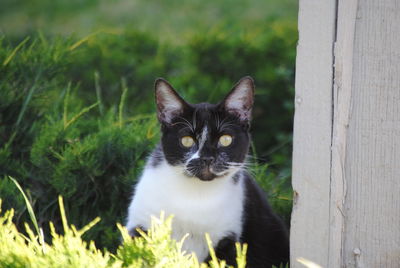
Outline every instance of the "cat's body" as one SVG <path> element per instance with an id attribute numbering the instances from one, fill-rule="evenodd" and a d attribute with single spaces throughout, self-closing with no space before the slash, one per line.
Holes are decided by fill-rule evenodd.
<path id="1" fill-rule="evenodd" d="M 232 179 L 215 180 L 208 182 L 204 182 L 197 179 L 189 179 L 175 170 L 175 168 L 162 160 L 156 167 L 146 168 L 139 183 L 136 188 L 135 202 L 132 202 L 129 210 L 131 215 L 135 215 L 129 218 L 127 226 L 132 227 L 139 225 L 146 229 L 150 227 L 149 216 L 152 215 L 158 216 L 163 209 L 167 215 L 174 214 L 172 237 L 179 241 L 187 233 L 191 234 L 186 239 L 184 245 L 184 249 L 188 251 L 194 251 L 200 260 L 204 260 L 208 255 L 208 249 L 204 236 L 207 231 L 214 241 L 218 241 L 227 236 L 233 234 L 240 234 L 242 230 L 241 221 L 243 213 L 243 208 L 242 203 L 244 196 L 242 189 L 241 181 L 235 184 Z M 231 196 L 235 196 L 234 200 Z"/>
<path id="2" fill-rule="evenodd" d="M 264 194 L 244 168 L 244 163 L 248 150 L 250 139 L 248 130 L 251 108 L 253 101 L 253 81 L 249 78 L 244 78 L 239 82 L 228 96 L 219 104 L 187 104 L 165 80 L 156 80 L 156 100 L 158 108 L 158 115 L 162 128 L 162 140 L 148 160 L 144 171 L 137 185 L 128 212 L 127 228 L 133 236 L 136 228 L 149 229 L 151 216 L 159 216 L 162 210 L 168 215 L 173 214 L 173 238 L 180 240 L 185 234 L 189 234 L 182 247 L 188 252 L 195 252 L 200 261 L 207 260 L 209 254 L 204 234 L 209 233 L 219 258 L 226 259 L 229 264 L 234 265 L 236 253 L 234 243 L 237 241 L 249 244 L 247 257 L 248 267 L 269 267 L 288 262 L 289 255 L 287 231 L 279 218 L 274 215 L 268 204 Z"/>

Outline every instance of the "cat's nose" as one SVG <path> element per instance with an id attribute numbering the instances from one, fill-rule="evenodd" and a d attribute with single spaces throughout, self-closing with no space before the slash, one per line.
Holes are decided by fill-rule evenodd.
<path id="1" fill-rule="evenodd" d="M 207 165 L 208 166 L 214 162 L 214 157 L 210 156 L 206 156 L 208 157 L 201 157 L 200 159 L 203 165 Z"/>

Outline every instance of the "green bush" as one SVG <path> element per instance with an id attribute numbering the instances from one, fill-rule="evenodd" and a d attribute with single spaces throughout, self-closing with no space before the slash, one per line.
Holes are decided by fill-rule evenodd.
<path id="1" fill-rule="evenodd" d="M 93 241 L 87 242 L 82 239 L 82 235 L 98 223 L 101 218 L 96 218 L 81 229 L 77 229 L 74 225 L 68 225 L 62 199 L 59 200 L 63 230 L 63 236 L 58 233 L 55 226 L 52 222 L 49 223 L 51 232 L 50 244 L 44 242 L 43 235 L 40 231 L 35 234 L 27 223 L 25 226 L 27 235 L 21 234 L 13 223 L 14 210 L 9 210 L 0 216 L 0 267 L 64 267 L 86 267 L 111 267 L 115 268 L 122 267 L 163 267 L 167 268 L 174 267 L 203 268 L 225 268 L 225 262 L 216 258 L 209 238 L 207 237 L 212 258 L 209 264 L 199 263 L 194 254 L 185 254 L 182 250 L 182 241 L 171 240 L 171 217 L 165 219 L 162 214 L 159 220 L 154 218 L 150 229 L 147 233 L 133 239 L 129 235 L 127 230 L 120 225 L 118 227 L 124 241 L 118 248 L 116 254 L 112 254 L 106 250 L 102 251 L 97 249 Z M 246 246 L 237 245 L 237 268 L 245 268 L 245 260 Z M 0 214 L 1 212 L 1 198 L 0 200 Z"/>
<path id="2" fill-rule="evenodd" d="M 168 79 L 186 99 L 192 102 L 207 101 L 216 102 L 225 95 L 235 81 L 247 74 L 253 75 L 257 85 L 253 130 L 254 144 L 254 174 L 269 194 L 274 207 L 288 220 L 291 206 L 290 173 L 290 151 L 293 86 L 294 54 L 296 35 L 294 25 L 280 22 L 271 22 L 263 35 L 257 38 L 253 36 L 227 37 L 218 32 L 205 36 L 191 36 L 185 46 L 162 42 L 142 32 L 128 31 L 121 34 L 94 34 L 85 39 L 53 37 L 36 34 L 22 40 L 11 39 L 4 36 L 0 38 L 0 159 L 0 178 L 15 177 L 26 191 L 37 215 L 39 225 L 43 228 L 45 233 L 50 233 L 48 222 L 52 221 L 57 230 L 62 225 L 57 206 L 57 198 L 60 194 L 66 197 L 65 208 L 71 223 L 81 228 L 98 215 L 103 220 L 85 233 L 84 238 L 95 242 L 99 248 L 106 248 L 114 252 L 120 243 L 120 233 L 114 223 L 124 221 L 133 185 L 140 174 L 147 155 L 153 148 L 159 137 L 158 125 L 154 112 L 153 80 L 160 75 Z M 13 184 L 6 179 L 0 179 L 0 195 L 6 209 L 15 208 L 14 222 L 21 231 L 27 219 L 24 203 Z M 266 169 L 265 159 L 279 167 Z"/>

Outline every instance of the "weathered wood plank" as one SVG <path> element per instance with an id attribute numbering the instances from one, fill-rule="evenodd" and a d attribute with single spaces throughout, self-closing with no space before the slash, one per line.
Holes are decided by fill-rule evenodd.
<path id="1" fill-rule="evenodd" d="M 305 267 L 296 260 L 302 258 L 327 268 L 328 256 L 329 224 L 330 167 L 331 163 L 330 153 L 332 126 L 333 43 L 335 36 L 335 23 L 336 5 L 335 1 L 302 0 L 299 6 L 299 40 L 297 49 L 296 70 L 296 87 L 294 129 L 293 170 L 292 182 L 295 193 L 291 227 L 291 267 Z"/>
<path id="2" fill-rule="evenodd" d="M 303 267 L 296 259 L 302 258 L 324 267 L 399 267 L 400 263 L 400 59 L 400 0 L 338 0 L 334 1 L 300 1 L 299 26 L 300 39 L 298 48 L 296 78 L 296 107 L 294 131 L 293 168 L 293 188 L 297 194 L 292 215 L 291 246 L 292 267 Z M 335 43 L 334 58 L 331 50 Z M 334 5 L 338 2 L 337 15 Z"/>
<path id="3" fill-rule="evenodd" d="M 354 32 L 354 43 L 352 59 L 352 72 L 349 116 L 344 167 L 344 178 L 347 185 L 344 209 L 345 218 L 342 265 L 346 267 L 400 267 L 400 261 L 400 110 L 400 0 L 359 0 L 357 10 Z"/>
<path id="4" fill-rule="evenodd" d="M 354 39 L 355 25 L 357 10 L 357 0 L 348 0 L 346 1 L 339 1 L 338 5 L 336 37 L 334 53 L 334 81 L 333 105 L 334 109 L 333 124 L 332 147 L 331 155 L 332 161 L 331 169 L 330 200 L 329 252 L 328 267 L 342 267 L 343 243 L 344 236 L 343 236 L 345 220 L 343 208 L 345 200 L 346 190 L 345 164 L 347 143 L 347 133 L 349 124 L 352 81 Z"/>

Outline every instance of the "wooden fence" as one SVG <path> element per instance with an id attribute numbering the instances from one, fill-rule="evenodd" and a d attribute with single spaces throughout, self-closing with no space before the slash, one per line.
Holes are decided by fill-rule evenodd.
<path id="1" fill-rule="evenodd" d="M 291 267 L 298 267 L 349 267 L 400 267 L 400 0 L 300 0 L 299 21 L 299 39 L 297 51 L 293 165 L 293 188 L 295 192 L 291 226 Z"/>

